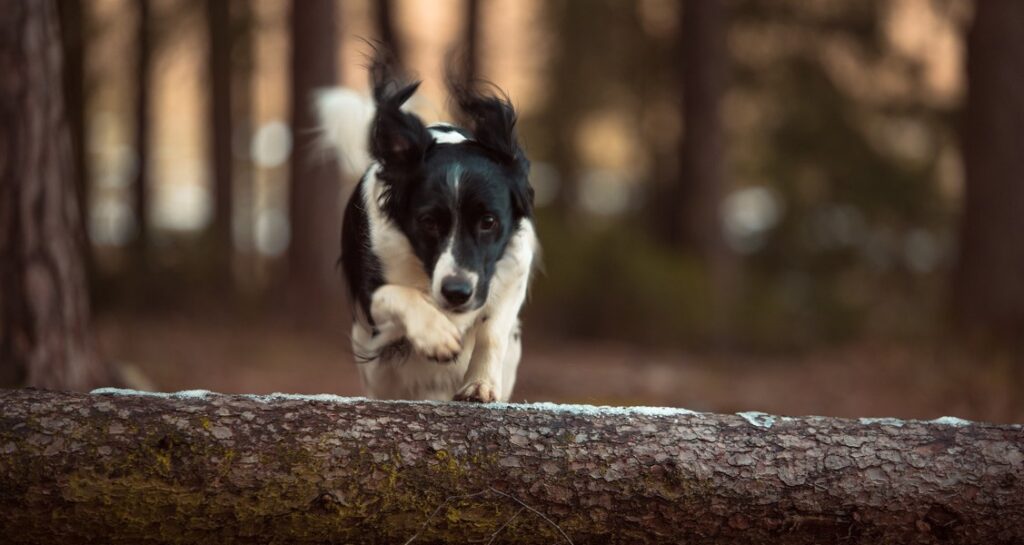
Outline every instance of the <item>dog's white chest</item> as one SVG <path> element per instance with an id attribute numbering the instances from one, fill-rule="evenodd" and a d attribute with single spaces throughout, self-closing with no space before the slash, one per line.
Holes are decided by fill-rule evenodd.
<path id="1" fill-rule="evenodd" d="M 376 351 L 376 357 L 357 364 L 367 396 L 377 399 L 416 399 L 450 401 L 465 383 L 468 368 L 476 348 L 476 326 L 471 327 L 464 335 L 463 349 L 455 362 L 441 363 L 425 358 L 411 350 L 389 351 L 380 349 L 363 325 L 356 323 L 353 327 L 353 346 L 357 353 Z M 507 401 L 511 396 L 521 355 L 521 336 L 519 324 L 516 323 L 508 338 L 508 348 L 503 356 L 501 364 L 501 390 L 498 394 L 498 400 Z"/>
<path id="2" fill-rule="evenodd" d="M 413 351 L 403 352 L 390 358 L 386 355 L 369 362 L 358 365 L 365 390 L 370 397 L 378 399 L 400 399 L 451 400 L 462 385 L 472 354 L 474 341 L 466 339 L 461 355 L 454 362 L 441 363 L 424 358 Z"/>

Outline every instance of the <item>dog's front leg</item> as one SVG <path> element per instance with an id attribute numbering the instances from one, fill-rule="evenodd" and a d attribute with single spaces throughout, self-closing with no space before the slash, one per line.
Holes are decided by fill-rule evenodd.
<path id="1" fill-rule="evenodd" d="M 409 340 L 416 352 L 428 358 L 440 361 L 449 361 L 455 359 L 461 350 L 461 332 L 432 302 L 427 294 L 412 288 L 391 284 L 386 284 L 377 289 L 372 296 L 370 310 L 377 328 L 388 336 L 403 336 Z"/>
<path id="2" fill-rule="evenodd" d="M 509 391 L 503 389 L 502 379 L 506 357 L 513 334 L 518 326 L 517 316 L 522 303 L 525 298 L 528 275 L 524 273 L 496 300 L 491 313 L 483 315 L 476 329 L 475 344 L 462 386 L 457 393 L 455 399 L 460 400 L 486 402 L 505 401 Z"/>
<path id="3" fill-rule="evenodd" d="M 455 399 L 465 401 L 492 402 L 500 400 L 502 396 L 502 369 L 508 345 L 511 328 L 515 321 L 514 314 L 509 325 L 507 320 L 498 320 L 493 316 L 479 326 L 476 333 L 475 344 L 470 362 L 465 376 L 463 385 L 456 394 Z"/>
<path id="4" fill-rule="evenodd" d="M 492 296 L 486 306 L 485 313 L 476 327 L 475 344 L 462 386 L 457 393 L 455 399 L 485 402 L 506 401 L 511 391 L 511 384 L 503 385 L 502 381 L 506 365 L 518 366 L 519 339 L 516 331 L 518 327 L 518 313 L 525 299 L 536 246 L 536 241 L 531 222 L 525 220 L 510 243 L 505 256 L 499 261 L 492 283 Z M 505 362 L 512 342 L 516 343 L 515 347 L 514 362 Z"/>

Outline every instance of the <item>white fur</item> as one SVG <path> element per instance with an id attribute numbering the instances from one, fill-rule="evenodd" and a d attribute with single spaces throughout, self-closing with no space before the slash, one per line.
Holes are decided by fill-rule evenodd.
<path id="1" fill-rule="evenodd" d="M 339 163 L 348 175 L 353 177 L 362 175 L 373 162 L 368 150 L 368 135 L 375 111 L 375 107 L 371 98 L 351 89 L 342 87 L 336 87 L 317 90 L 314 95 L 313 106 L 320 123 L 322 145 L 337 154 Z M 446 123 L 434 123 L 427 128 L 437 143 L 459 143 L 468 139 L 458 132 L 430 130 L 436 127 L 452 126 Z"/>
<path id="2" fill-rule="evenodd" d="M 477 273 L 465 270 L 458 266 L 454 254 L 454 240 L 459 228 L 457 215 L 452 226 L 450 236 L 445 245 L 445 249 L 439 257 L 434 269 L 431 287 L 431 292 L 437 302 L 444 303 L 444 297 L 441 290 L 444 279 L 451 276 L 462 276 L 468 279 L 475 293 L 477 287 L 478 277 Z M 452 191 L 457 195 L 461 173 L 461 169 L 456 165 L 448 175 L 448 181 L 452 187 Z M 437 133 L 444 135 L 450 133 Z"/>
<path id="3" fill-rule="evenodd" d="M 455 144 L 463 142 L 467 140 L 465 136 L 455 131 L 445 131 L 433 130 L 434 127 L 445 126 L 451 126 L 443 123 L 438 123 L 430 126 L 428 129 L 436 143 L 446 143 Z"/>
<path id="4" fill-rule="evenodd" d="M 459 183 L 462 175 L 462 171 L 461 166 L 455 165 L 451 170 L 448 175 L 448 181 L 451 185 L 453 194 L 458 198 Z M 453 227 L 453 232 L 457 231 Z"/>
<path id="5" fill-rule="evenodd" d="M 445 300 L 442 291 L 442 287 L 444 279 L 451 276 L 461 276 L 468 280 L 474 292 L 477 288 L 478 279 L 478 274 L 459 267 L 455 259 L 453 249 L 453 237 L 449 241 L 445 251 L 440 256 L 435 266 L 432 283 L 431 292 L 435 300 L 442 304 Z"/>
<path id="6" fill-rule="evenodd" d="M 373 102 L 370 98 L 350 89 L 338 87 L 316 91 L 314 98 L 314 109 L 320 121 L 322 145 L 337 153 L 339 163 L 348 175 L 355 177 L 364 173 L 372 161 L 368 148 L 367 140 L 375 109 Z"/>
<path id="7" fill-rule="evenodd" d="M 529 281 L 538 244 L 532 222 L 524 218 L 509 243 L 503 256 L 498 262 L 491 283 L 487 301 L 483 307 L 486 320 L 481 320 L 475 332 L 476 342 L 466 373 L 464 386 L 459 391 L 460 396 L 507 401 L 514 385 L 515 375 L 521 352 L 519 333 L 518 313 L 526 297 Z M 485 395 L 489 391 L 493 392 L 492 396 Z"/>
<path id="8" fill-rule="evenodd" d="M 386 215 L 380 207 L 380 204 L 385 187 L 378 179 L 379 164 L 373 163 L 370 168 L 364 181 L 362 198 L 368 215 L 370 235 L 370 246 L 381 262 L 385 283 L 408 286 L 428 293 L 431 284 L 423 265 L 415 254 L 409 241 L 399 228 Z"/>
<path id="9" fill-rule="evenodd" d="M 481 309 L 466 313 L 454 314 L 441 311 L 432 320 L 449 320 L 462 334 L 461 354 L 453 363 L 439 363 L 419 353 L 412 353 L 402 362 L 388 362 L 375 358 L 358 366 L 368 397 L 380 399 L 416 399 L 451 400 L 457 395 L 483 395 L 488 401 L 507 401 L 511 395 L 521 354 L 521 344 L 517 315 L 525 297 L 537 242 L 532 224 L 529 220 L 523 220 L 503 256 L 497 264 L 487 301 Z M 372 337 L 368 324 L 358 321 L 354 322 L 352 332 L 354 348 L 357 353 L 374 353 L 407 334 L 391 321 L 382 322 L 377 320 L 378 336 Z M 416 297 L 410 294 L 402 302 L 401 312 L 408 316 L 418 315 L 424 312 Z M 374 294 L 374 299 L 386 286 Z"/>
<path id="10" fill-rule="evenodd" d="M 372 102 L 346 88 L 318 92 L 316 103 L 325 141 L 336 150 L 343 165 L 353 170 L 366 169 L 361 193 L 351 196 L 362 200 L 369 222 L 369 245 L 380 261 L 385 284 L 373 293 L 370 311 L 377 330 L 375 336 L 366 316 L 357 315 L 352 327 L 353 352 L 368 361 L 358 364 L 367 396 L 380 399 L 417 399 L 450 400 L 458 395 L 488 401 L 507 401 L 511 394 L 521 353 L 518 313 L 524 301 L 538 243 L 531 220 L 521 221 L 496 267 L 489 289 L 488 299 L 480 309 L 459 313 L 445 312 L 441 307 L 440 279 L 459 272 L 450 243 L 435 267 L 434 278 L 430 278 L 405 236 L 380 208 L 383 186 L 378 179 L 379 164 L 372 162 L 367 151 L 368 131 L 373 115 Z M 388 361 L 381 357 L 381 350 L 405 337 L 415 350 L 400 361 Z M 458 132 L 430 130 L 437 143 L 459 143 L 468 139 Z M 454 361 L 439 364 L 455 350 L 461 349 Z M 456 191 L 459 173 L 453 172 Z M 474 272 L 470 278 L 476 288 L 477 279 Z"/>

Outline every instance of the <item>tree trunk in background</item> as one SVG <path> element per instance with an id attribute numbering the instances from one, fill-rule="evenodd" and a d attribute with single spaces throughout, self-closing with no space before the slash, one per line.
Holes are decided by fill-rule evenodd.
<path id="1" fill-rule="evenodd" d="M 465 46 L 466 64 L 465 68 L 467 81 L 472 81 L 480 76 L 480 0 L 465 0 L 465 8 L 464 39 Z"/>
<path id="2" fill-rule="evenodd" d="M 231 2 L 232 22 L 231 77 L 233 130 L 232 135 L 232 144 L 234 164 L 233 172 L 235 193 L 233 197 L 235 212 L 238 216 L 234 223 L 238 226 L 239 246 L 248 252 L 237 268 L 237 277 L 243 285 L 255 283 L 256 259 L 254 230 L 255 222 L 255 201 L 254 170 L 250 152 L 255 122 L 253 108 L 253 74 L 255 70 L 254 35 L 257 31 L 253 8 L 250 2 Z"/>
<path id="3" fill-rule="evenodd" d="M 233 3 L 225 0 L 206 0 L 206 17 L 209 45 L 208 59 L 210 94 L 209 103 L 211 124 L 210 149 L 213 177 L 214 213 L 211 228 L 212 245 L 210 258 L 214 266 L 214 275 L 220 288 L 228 288 L 231 284 L 233 259 L 233 183 L 232 124 L 231 52 L 233 40 L 230 7 Z"/>
<path id="4" fill-rule="evenodd" d="M 0 205 L 0 387 L 25 385 L 43 388 L 84 390 L 109 382 L 108 369 L 98 357 L 89 332 L 89 302 L 80 245 L 76 236 L 80 226 L 70 134 L 65 120 L 61 78 L 62 60 L 57 11 L 53 2 L 38 0 L 0 0 L 0 64 L 4 71 L 0 83 Z"/>
<path id="5" fill-rule="evenodd" d="M 92 249 L 89 237 L 89 218 L 90 206 L 88 153 L 86 147 L 86 135 L 85 113 L 87 105 L 85 82 L 85 61 L 88 44 L 86 39 L 87 13 L 82 0 L 62 0 L 57 3 L 60 14 L 64 64 L 63 72 L 65 109 L 71 137 L 76 196 L 79 212 L 80 222 L 77 230 L 77 237 L 81 245 L 88 279 L 91 275 L 92 265 Z"/>
<path id="6" fill-rule="evenodd" d="M 149 246 L 150 242 L 149 225 L 149 181 L 150 168 L 149 151 L 151 62 L 152 46 L 150 0 L 136 0 L 137 16 L 136 29 L 135 112 L 135 137 L 136 169 L 132 189 L 132 201 L 135 223 L 135 234 L 132 251 L 134 263 L 137 271 L 145 271 L 149 265 Z"/>
<path id="7" fill-rule="evenodd" d="M 404 59 L 402 47 L 402 42 L 396 30 L 394 3 L 392 0 L 376 0 L 374 4 L 377 30 L 379 39 L 391 53 L 395 61 L 400 65 L 403 63 Z"/>
<path id="8" fill-rule="evenodd" d="M 820 417 L 780 418 L 761 414 L 721 415 L 663 409 L 512 405 L 500 407 L 463 403 L 396 403 L 325 397 L 186 395 L 86 395 L 0 390 L 0 491 L 0 532 L 15 543 L 453 543 L 604 544 L 1007 544 L 1024 542 L 1024 437 L 1019 426 L 946 421 L 853 420 Z"/>
<path id="9" fill-rule="evenodd" d="M 587 15 L 594 10 L 607 10 L 606 3 L 570 2 L 545 2 L 548 9 L 549 29 L 557 45 L 552 50 L 547 79 L 552 92 L 548 93 L 545 117 L 548 123 L 542 136 L 549 139 L 549 159 L 557 174 L 557 190 L 552 204 L 563 227 L 570 230 L 578 229 L 580 178 L 583 170 L 576 143 L 578 129 L 590 106 L 594 106 L 587 83 L 594 77 L 581 60 L 587 58 L 589 50 L 593 48 L 593 38 L 596 29 L 600 29 L 594 18 Z"/>
<path id="10" fill-rule="evenodd" d="M 985 0 L 976 2 L 975 19 L 967 40 L 967 96 L 962 143 L 966 176 L 960 250 L 954 288 L 954 311 L 959 324 L 966 332 L 1024 349 L 1024 243 L 1020 240 L 1024 231 L 1024 3 L 1017 0 Z"/>
<path id="11" fill-rule="evenodd" d="M 719 213 L 724 182 L 722 129 L 720 119 L 720 103 L 724 88 L 726 57 L 724 27 L 724 8 L 720 0 L 690 0 L 685 3 L 682 10 L 680 59 L 682 63 L 683 126 L 684 130 L 680 151 L 681 166 L 678 220 L 682 245 L 712 263 L 725 259 L 726 254 Z"/>
<path id="12" fill-rule="evenodd" d="M 297 316 L 310 317 L 341 306 L 333 296 L 340 296 L 341 281 L 335 266 L 338 257 L 341 210 L 341 179 L 334 162 L 317 150 L 317 122 L 313 114 L 312 102 L 314 90 L 337 84 L 337 41 L 335 25 L 336 9 L 334 0 L 293 0 L 291 7 L 292 50 L 291 55 L 291 118 L 293 149 L 290 164 L 290 214 L 291 236 L 289 248 L 289 294 Z"/>
<path id="13" fill-rule="evenodd" d="M 681 247 L 697 256 L 706 264 L 715 306 L 710 312 L 721 341 L 728 335 L 728 312 L 733 300 L 731 294 L 735 286 L 735 264 L 724 239 L 720 211 L 724 188 L 723 143 L 720 106 L 725 87 L 727 55 L 725 39 L 725 7 L 720 0 L 688 0 L 681 11 L 681 38 L 683 135 L 680 141 L 680 167 L 677 220 Z"/>

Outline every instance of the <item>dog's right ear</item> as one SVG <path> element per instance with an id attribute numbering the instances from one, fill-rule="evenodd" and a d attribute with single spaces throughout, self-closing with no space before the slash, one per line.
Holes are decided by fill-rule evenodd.
<path id="1" fill-rule="evenodd" d="M 418 167 L 423 162 L 427 148 L 432 143 L 432 137 L 420 118 L 414 114 L 403 111 L 401 107 L 414 93 L 420 85 L 419 81 L 407 82 L 395 72 L 394 63 L 379 49 L 370 68 L 376 112 L 370 133 L 370 152 L 382 165 L 386 169 L 406 169 Z"/>

